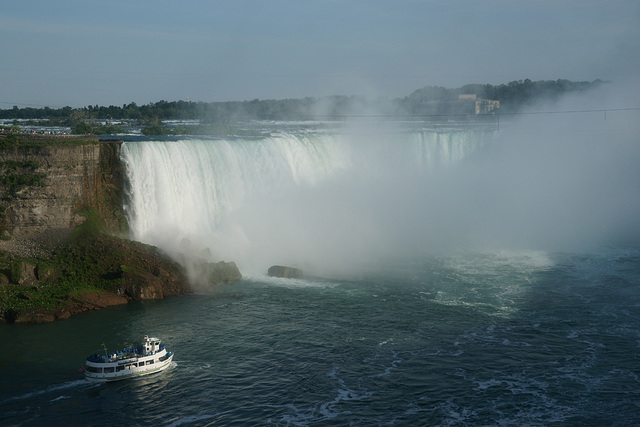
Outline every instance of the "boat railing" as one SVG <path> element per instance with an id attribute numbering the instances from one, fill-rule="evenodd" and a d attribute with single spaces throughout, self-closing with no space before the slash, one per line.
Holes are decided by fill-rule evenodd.
<path id="1" fill-rule="evenodd" d="M 98 363 L 104 362 L 103 358 L 105 357 L 96 353 L 87 357 L 86 360 L 91 362 Z"/>
<path id="2" fill-rule="evenodd" d="M 136 360 L 140 355 L 135 348 L 133 349 L 126 349 L 107 356 L 101 355 L 96 353 L 87 357 L 86 360 L 95 363 L 112 363 L 118 361 L 119 363 L 122 361 L 131 361 Z"/>

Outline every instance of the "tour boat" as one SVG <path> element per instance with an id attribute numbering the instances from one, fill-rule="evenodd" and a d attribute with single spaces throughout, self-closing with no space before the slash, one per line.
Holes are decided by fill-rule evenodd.
<path id="1" fill-rule="evenodd" d="M 86 364 L 84 368 L 85 378 L 90 381 L 99 382 L 115 381 L 130 378 L 151 374 L 163 371 L 171 365 L 173 353 L 167 350 L 159 338 L 145 336 L 142 345 L 137 347 L 129 348 L 109 354 L 105 346 L 104 349 L 105 355 L 98 354 L 94 354 L 86 358 Z"/>

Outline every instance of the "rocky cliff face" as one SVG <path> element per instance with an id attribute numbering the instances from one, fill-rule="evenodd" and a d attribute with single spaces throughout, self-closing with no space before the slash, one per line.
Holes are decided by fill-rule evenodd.
<path id="1" fill-rule="evenodd" d="M 64 145 L 24 146 L 11 147 L 0 150 L 0 232 L 4 239 L 15 238 L 33 238 L 43 235 L 63 234 L 83 222 L 85 218 L 77 212 L 86 207 L 97 209 L 111 231 L 123 230 L 126 224 L 122 211 L 122 167 L 119 160 L 121 141 L 99 141 L 97 137 L 83 137 L 82 141 Z"/>
<path id="2" fill-rule="evenodd" d="M 0 322 L 42 322 L 66 318 L 75 313 L 134 300 L 155 299 L 192 292 L 183 267 L 162 254 L 156 248 L 113 236 L 126 234 L 126 221 L 123 211 L 124 171 L 120 159 L 121 141 L 99 141 L 97 137 L 35 138 L 24 135 L 10 139 L 0 134 Z"/>

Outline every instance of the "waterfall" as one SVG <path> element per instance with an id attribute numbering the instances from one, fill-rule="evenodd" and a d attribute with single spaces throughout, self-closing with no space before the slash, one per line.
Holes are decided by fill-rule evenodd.
<path id="1" fill-rule="evenodd" d="M 236 261 L 242 270 L 265 271 L 270 264 L 287 264 L 309 269 L 319 268 L 374 256 L 394 240 L 407 238 L 412 232 L 407 221 L 425 222 L 421 216 L 430 193 L 446 173 L 484 145 L 494 133 L 471 130 L 442 132 L 429 131 L 367 133 L 279 132 L 260 138 L 216 138 L 126 141 L 121 152 L 128 179 L 128 198 L 126 210 L 133 239 L 157 246 L 176 258 L 195 257 L 209 261 Z"/>

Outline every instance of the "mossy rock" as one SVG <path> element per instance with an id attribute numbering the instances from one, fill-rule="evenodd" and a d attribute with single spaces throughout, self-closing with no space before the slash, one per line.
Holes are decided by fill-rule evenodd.
<path id="1" fill-rule="evenodd" d="M 194 267 L 195 279 L 201 286 L 217 285 L 223 283 L 228 283 L 242 279 L 242 275 L 234 262 L 227 262 L 221 261 L 216 263 L 203 263 L 199 264 Z"/>
<path id="2" fill-rule="evenodd" d="M 42 281 L 53 281 L 59 276 L 59 272 L 54 265 L 45 262 L 41 262 L 36 265 L 35 273 L 37 280 Z"/>
<path id="3" fill-rule="evenodd" d="M 274 265 L 268 269 L 268 275 L 272 277 L 289 278 L 301 278 L 305 275 L 302 270 L 292 267 Z"/>

